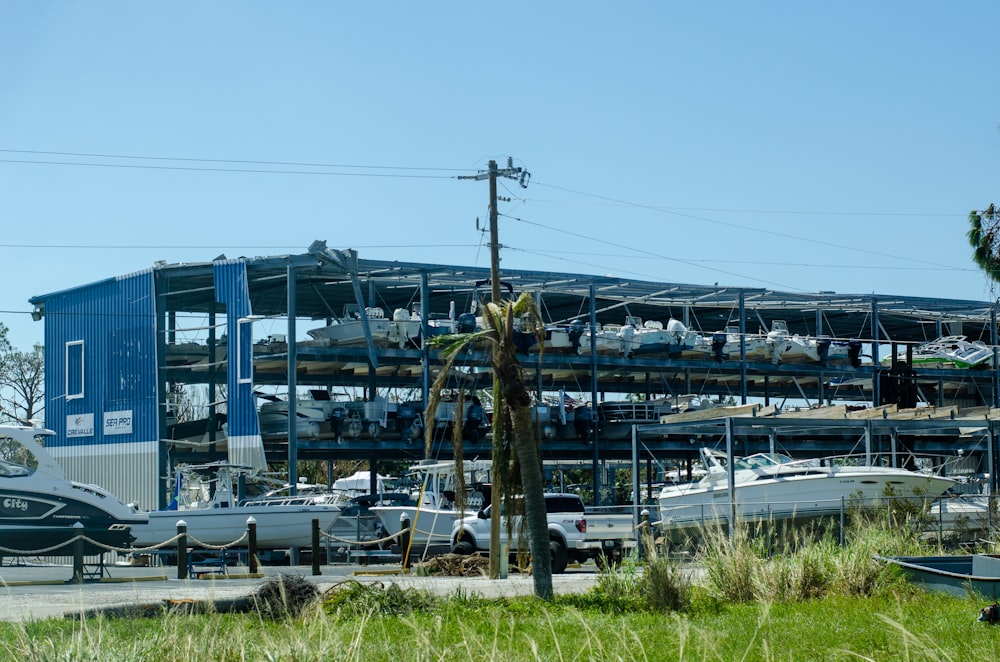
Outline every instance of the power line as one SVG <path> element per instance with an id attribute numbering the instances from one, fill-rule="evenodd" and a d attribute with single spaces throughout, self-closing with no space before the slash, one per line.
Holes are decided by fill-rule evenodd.
<path id="1" fill-rule="evenodd" d="M 425 171 L 460 172 L 466 172 L 470 169 L 394 166 L 348 164 L 338 164 L 319 162 L 291 162 L 264 160 L 221 159 L 186 157 L 174 157 L 93 153 L 8 149 L 0 148 L 0 153 L 7 153 L 95 158 L 145 160 L 209 163 L 229 163 L 249 165 L 261 165 L 299 167 L 310 167 L 364 169 L 406 170 Z M 33 161 L 24 161 L 30 163 Z"/>
<path id="2" fill-rule="evenodd" d="M 739 260 L 728 259 L 724 260 L 701 258 L 689 258 L 695 262 L 719 263 L 732 264 L 744 264 L 758 266 L 780 266 L 810 268 L 839 269 L 861 269 L 895 271 L 942 271 L 977 272 L 977 269 L 957 267 L 911 267 L 872 265 L 830 264 L 819 264 L 767 261 Z M 612 254 L 605 252 L 568 251 L 549 251 L 548 254 L 555 255 L 572 255 L 645 260 L 660 259 L 656 257 L 630 254 Z"/>
<path id="3" fill-rule="evenodd" d="M 297 170 L 280 170 L 237 168 L 205 167 L 154 165 L 84 162 L 55 161 L 0 159 L 0 163 L 9 163 L 93 167 L 172 171 L 237 173 L 250 174 L 274 174 L 326 176 L 367 177 L 402 178 L 417 179 L 454 179 L 455 176 L 437 175 L 371 173 L 349 172 L 332 172 Z"/>
<path id="4" fill-rule="evenodd" d="M 634 204 L 630 206 L 677 215 L 691 219 L 745 230 L 778 237 L 811 243 L 824 246 L 895 259 L 947 269 L 953 268 L 952 266 L 918 259 L 899 256 L 861 248 L 801 237 L 794 235 L 756 228 L 677 212 L 640 204 Z M 555 231 L 575 234 L 564 230 L 526 219 L 505 215 L 513 220 Z M 645 252 L 638 249 L 631 249 L 640 252 Z M 592 194 L 580 193 L 585 196 Z"/>
<path id="5" fill-rule="evenodd" d="M 122 249 L 134 250 L 139 249 L 204 250 L 216 251 L 221 250 L 302 250 L 302 246 L 271 246 L 229 245 L 225 246 L 191 245 L 175 245 L 159 244 L 153 245 L 69 244 L 8 244 L 0 243 L 0 248 L 33 249 L 80 249 L 84 250 L 101 249 L 115 250 Z M 430 248 L 434 249 L 443 248 L 474 248 L 477 244 L 406 244 L 402 245 L 357 245 L 353 248 L 364 249 L 401 249 Z"/>

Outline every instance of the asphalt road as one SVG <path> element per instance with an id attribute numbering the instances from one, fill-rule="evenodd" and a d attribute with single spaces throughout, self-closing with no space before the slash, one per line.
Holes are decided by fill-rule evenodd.
<path id="1" fill-rule="evenodd" d="M 380 582 L 419 588 L 441 595 L 461 593 L 486 597 L 509 597 L 533 594 L 532 577 L 513 574 L 505 579 L 493 580 L 483 577 L 427 577 L 401 573 L 399 565 L 323 565 L 320 575 L 313 576 L 311 566 L 261 566 L 264 577 L 241 577 L 247 568 L 229 568 L 230 577 L 178 580 L 175 566 L 152 567 L 109 566 L 104 578 L 88 580 L 81 584 L 67 583 L 73 576 L 72 567 L 63 565 L 27 566 L 0 566 L 0 620 L 20 622 L 54 617 L 58 618 L 89 613 L 96 609 L 130 606 L 163 604 L 165 600 L 227 600 L 249 596 L 271 578 L 281 574 L 295 574 L 314 582 L 321 591 L 347 580 L 369 583 Z M 597 580 L 597 571 L 592 562 L 553 577 L 556 594 L 587 591 Z"/>

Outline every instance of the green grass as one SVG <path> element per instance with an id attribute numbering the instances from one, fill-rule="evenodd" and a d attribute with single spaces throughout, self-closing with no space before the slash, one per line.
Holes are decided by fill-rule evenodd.
<path id="1" fill-rule="evenodd" d="M 135 619 L 45 620 L 22 624 L 0 623 L 0 659 L 32 660 L 363 660 L 675 660 L 1000 660 L 1000 630 L 974 621 L 983 600 L 950 598 L 909 589 L 863 598 L 837 596 L 786 603 L 722 603 L 699 594 L 687 613 L 640 610 L 617 614 L 599 600 L 588 606 L 576 597 L 560 598 L 552 605 L 534 599 L 492 600 L 463 596 L 411 601 L 420 608 L 403 614 L 382 615 L 373 604 L 369 612 L 328 612 L 317 608 L 295 619 L 268 620 L 252 614 L 177 616 Z"/>
<path id="2" fill-rule="evenodd" d="M 420 590 L 345 581 L 301 610 L 283 608 L 273 601 L 303 595 L 308 586 L 286 583 L 281 590 L 258 591 L 268 597 L 260 612 L 123 618 L 98 617 L 81 620 L 47 619 L 20 624 L 0 623 L 0 661 L 98 660 L 103 661 L 306 660 L 387 661 L 430 660 L 678 660 L 682 661 L 779 660 L 1000 660 L 1000 629 L 974 620 L 986 600 L 925 593 L 904 582 L 898 571 L 871 560 L 872 554 L 927 553 L 913 533 L 897 528 L 865 526 L 853 531 L 849 547 L 840 548 L 827 533 L 792 536 L 783 542 L 744 535 L 709 539 L 698 559 L 704 577 L 693 584 L 689 570 L 648 547 L 646 564 L 629 557 L 617 568 L 602 573 L 595 587 L 585 594 L 560 596 L 548 603 L 534 598 L 488 599 L 462 592 L 441 598 Z"/>

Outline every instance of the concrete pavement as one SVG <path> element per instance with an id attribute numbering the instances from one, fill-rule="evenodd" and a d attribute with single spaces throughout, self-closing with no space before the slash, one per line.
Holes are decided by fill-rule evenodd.
<path id="1" fill-rule="evenodd" d="M 348 579 L 366 583 L 395 583 L 401 586 L 419 588 L 440 595 L 461 593 L 486 597 L 507 597 L 532 595 L 532 577 L 513 574 L 506 579 L 496 580 L 480 577 L 428 577 L 400 573 L 399 565 L 322 565 L 318 577 L 311 574 L 311 566 L 261 566 L 263 577 L 248 577 L 246 567 L 229 567 L 230 577 L 178 580 L 176 566 L 155 567 L 108 566 L 105 578 L 77 584 L 66 583 L 72 576 L 72 567 L 64 565 L 0 566 L 0 620 L 19 622 L 78 614 L 100 608 L 155 604 L 168 600 L 229 600 L 251 595 L 270 578 L 283 574 L 296 574 L 314 582 L 322 592 Z M 555 593 L 584 592 L 597 582 L 597 569 L 591 562 L 553 577 Z"/>

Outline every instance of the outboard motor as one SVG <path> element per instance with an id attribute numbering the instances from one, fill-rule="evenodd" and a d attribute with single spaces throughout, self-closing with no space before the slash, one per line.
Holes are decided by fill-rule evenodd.
<path id="1" fill-rule="evenodd" d="M 347 411 L 343 408 L 335 408 L 332 412 L 330 419 L 331 427 L 337 441 L 342 440 L 344 422 L 347 416 Z"/>
<path id="2" fill-rule="evenodd" d="M 852 339 L 848 343 L 848 356 L 850 365 L 855 368 L 861 368 L 861 357 L 860 355 L 862 347 L 862 341 Z"/>
<path id="3" fill-rule="evenodd" d="M 712 339 L 712 351 L 716 361 L 721 361 L 725 359 L 724 349 L 727 339 L 727 335 L 725 331 L 714 332 Z"/>
<path id="4" fill-rule="evenodd" d="M 419 436 L 416 432 L 414 423 L 417 417 L 416 409 L 412 403 L 404 402 L 399 405 L 397 411 L 397 420 L 401 442 L 407 443 L 413 440 L 413 438 Z"/>
<path id="5" fill-rule="evenodd" d="M 473 403 L 469 406 L 463 426 L 463 437 L 471 441 L 478 441 L 482 435 L 482 428 L 485 422 L 485 411 L 482 405 L 478 401 L 474 399 Z"/>
<path id="6" fill-rule="evenodd" d="M 457 332 L 466 334 L 475 332 L 476 328 L 476 316 L 472 313 L 467 312 L 459 315 L 457 321 Z"/>
<path id="7" fill-rule="evenodd" d="M 816 345 L 819 359 L 820 366 L 826 366 L 832 341 L 830 337 L 826 336 L 817 337 Z"/>

